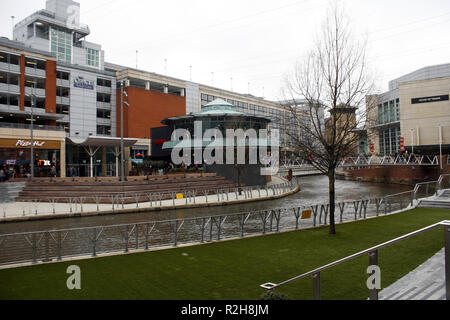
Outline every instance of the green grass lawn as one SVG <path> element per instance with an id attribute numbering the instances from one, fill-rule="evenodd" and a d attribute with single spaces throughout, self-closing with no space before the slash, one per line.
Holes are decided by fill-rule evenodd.
<path id="1" fill-rule="evenodd" d="M 0 270 L 0 299 L 147 299 L 190 300 L 195 299 L 258 300 L 265 291 L 258 286 L 266 282 L 279 282 L 351 254 L 440 221 L 450 219 L 450 210 L 416 209 L 411 211 L 395 215 L 338 225 L 338 235 L 330 236 L 326 227 L 202 245 L 168 250 L 58 263 Z M 443 247 L 444 232 L 439 228 L 379 250 L 379 261 L 381 269 L 382 288 L 386 287 L 424 262 Z M 323 299 L 367 299 L 368 291 L 365 285 L 367 278 L 368 256 L 363 256 L 330 269 L 321 273 Z M 277 290 L 292 299 L 312 299 L 312 280 L 308 278 L 293 283 Z M 78 265 L 81 269 L 81 290 L 68 290 L 66 286 L 68 265 Z"/>

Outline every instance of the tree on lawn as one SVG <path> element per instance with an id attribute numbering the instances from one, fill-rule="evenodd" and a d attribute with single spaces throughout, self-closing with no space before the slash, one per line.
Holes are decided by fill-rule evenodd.
<path id="1" fill-rule="evenodd" d="M 319 32 L 314 45 L 302 61 L 297 63 L 292 76 L 287 77 L 286 86 L 284 92 L 286 100 L 284 104 L 289 119 L 286 124 L 286 134 L 296 155 L 309 159 L 314 167 L 328 176 L 329 182 L 330 225 L 329 234 L 335 234 L 335 172 L 343 158 L 358 152 L 359 131 L 366 129 L 366 115 L 369 111 L 365 106 L 365 99 L 373 87 L 373 80 L 367 64 L 366 47 L 366 42 L 357 40 L 352 33 L 352 28 L 348 18 L 340 7 L 334 6 L 328 10 L 327 18 Z M 296 130 L 292 130 L 293 126 L 289 122 L 297 124 Z M 300 107 L 298 97 L 304 99 Z"/>

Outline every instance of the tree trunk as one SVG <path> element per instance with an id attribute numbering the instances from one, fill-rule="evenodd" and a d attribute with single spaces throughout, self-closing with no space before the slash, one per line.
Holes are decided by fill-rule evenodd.
<path id="1" fill-rule="evenodd" d="M 329 172 L 328 176 L 329 180 L 329 206 L 329 226 L 330 226 L 329 230 L 329 234 L 333 234 L 332 235 L 336 234 L 335 221 L 335 169 L 333 169 Z"/>

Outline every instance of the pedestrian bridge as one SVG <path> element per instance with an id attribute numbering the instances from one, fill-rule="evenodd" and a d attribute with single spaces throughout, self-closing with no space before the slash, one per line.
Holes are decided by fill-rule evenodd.
<path id="1" fill-rule="evenodd" d="M 359 167 L 382 166 L 402 165 L 407 166 L 439 166 L 441 158 L 440 156 L 428 155 L 415 155 L 413 154 L 407 157 L 401 155 L 397 156 L 367 156 L 361 155 L 357 157 L 346 157 L 339 161 L 339 167 L 353 167 L 357 166 Z M 309 161 L 297 159 L 298 160 L 292 160 L 280 161 L 280 170 L 300 170 L 313 169 L 313 167 Z M 447 155 L 447 165 L 450 165 L 450 157 Z"/>

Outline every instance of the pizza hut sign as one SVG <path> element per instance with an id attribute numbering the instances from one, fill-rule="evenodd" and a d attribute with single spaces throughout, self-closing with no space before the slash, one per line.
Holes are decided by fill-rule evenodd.
<path id="1" fill-rule="evenodd" d="M 29 147 L 31 146 L 31 142 L 29 141 L 21 140 L 17 140 L 16 145 L 16 146 L 21 147 Z M 38 141 L 34 141 L 33 144 L 34 147 L 43 147 L 45 144 L 45 142 Z"/>
<path id="2" fill-rule="evenodd" d="M 95 90 L 94 89 L 94 81 L 85 79 L 84 77 L 80 76 L 79 76 L 73 80 L 74 87 L 85 89 Z"/>

